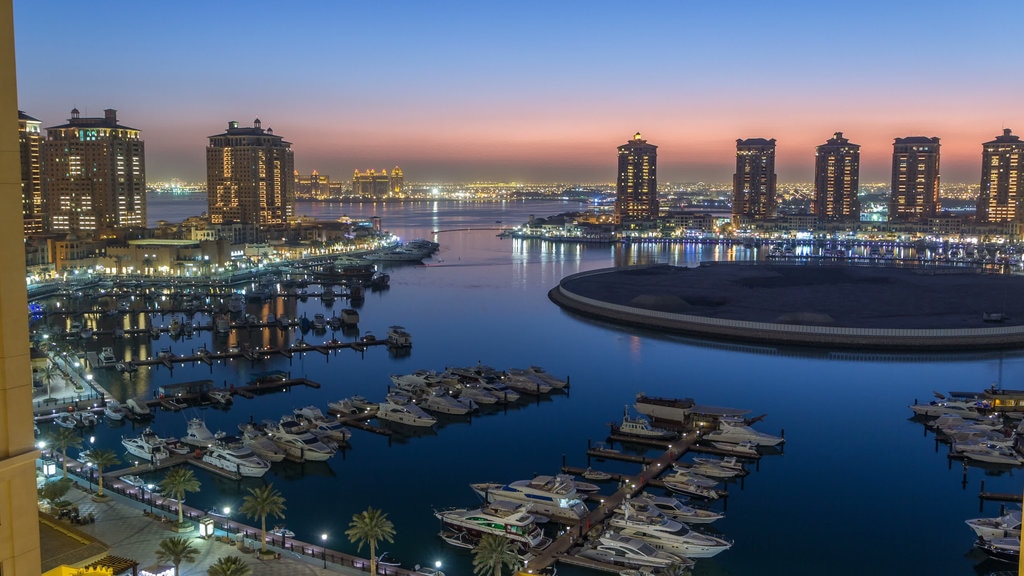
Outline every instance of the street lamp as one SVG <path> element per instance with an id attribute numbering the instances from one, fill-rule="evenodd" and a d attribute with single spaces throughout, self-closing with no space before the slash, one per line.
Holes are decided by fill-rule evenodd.
<path id="1" fill-rule="evenodd" d="M 151 484 L 146 484 L 145 488 L 149 491 L 149 510 L 151 516 L 153 513 L 153 494 L 154 484 L 150 483 Z"/>
<path id="2" fill-rule="evenodd" d="M 325 569 L 327 568 L 326 553 L 326 543 L 328 536 L 326 533 L 322 533 L 321 536 L 324 567 Z"/>
<path id="3" fill-rule="evenodd" d="M 214 523 L 213 519 L 209 516 L 205 516 L 199 520 L 199 528 L 200 536 L 204 538 L 208 538 L 214 534 Z"/>
<path id="4" fill-rule="evenodd" d="M 442 563 L 440 560 L 436 560 L 435 563 L 435 567 L 437 574 L 434 576 L 439 576 L 443 574 L 441 571 Z"/>
<path id="5" fill-rule="evenodd" d="M 43 471 L 44 475 L 48 478 L 52 476 L 56 473 L 56 462 L 48 459 L 43 461 Z"/>

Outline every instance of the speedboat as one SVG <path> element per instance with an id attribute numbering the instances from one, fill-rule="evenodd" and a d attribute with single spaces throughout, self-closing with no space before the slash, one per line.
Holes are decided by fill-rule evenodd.
<path id="1" fill-rule="evenodd" d="M 573 522 L 580 521 L 589 511 L 579 496 L 575 482 L 571 477 L 564 475 L 549 476 L 540 475 L 530 479 L 515 481 L 507 484 L 493 483 L 481 483 L 471 484 L 471 488 L 479 495 L 489 502 L 501 500 L 508 500 L 519 503 L 532 503 L 531 513 L 535 512 L 557 520 Z"/>
<path id="2" fill-rule="evenodd" d="M 632 500 L 634 506 L 646 505 L 656 509 L 669 518 L 688 524 L 700 524 L 713 522 L 724 517 L 724 514 L 705 509 L 688 506 L 676 498 L 663 496 L 658 496 L 645 492 Z"/>
<path id="3" fill-rule="evenodd" d="M 428 414 L 413 403 L 399 404 L 395 398 L 390 397 L 387 401 L 379 404 L 378 410 L 376 414 L 377 419 L 414 426 L 425 427 L 430 427 L 437 423 L 436 418 Z"/>
<path id="4" fill-rule="evenodd" d="M 223 406 L 225 406 L 233 403 L 233 396 L 229 390 L 219 389 L 212 389 L 207 391 L 208 397 L 214 402 Z"/>
<path id="5" fill-rule="evenodd" d="M 236 473 L 244 477 L 262 477 L 270 468 L 270 464 L 258 456 L 249 448 L 244 446 L 238 438 L 234 443 L 225 438 L 220 442 L 211 445 L 203 455 L 202 460 L 219 468 Z"/>
<path id="6" fill-rule="evenodd" d="M 288 529 L 283 526 L 277 525 L 273 529 L 268 531 L 269 533 L 280 537 L 284 537 L 291 538 L 295 536 L 294 532 Z"/>
<path id="7" fill-rule="evenodd" d="M 136 475 L 125 475 L 119 477 L 120 480 L 129 485 L 135 487 L 142 487 L 146 485 L 146 483 L 140 476 Z"/>
<path id="8" fill-rule="evenodd" d="M 614 564 L 630 566 L 648 566 L 656 568 L 666 568 L 673 564 L 678 564 L 682 561 L 678 556 L 656 549 L 645 541 L 611 532 L 606 532 L 599 537 L 598 541 L 580 551 L 578 556 L 610 564 Z"/>
<path id="9" fill-rule="evenodd" d="M 738 419 L 726 418 L 720 418 L 718 429 L 704 434 L 705 439 L 713 442 L 718 441 L 736 444 L 743 441 L 749 441 L 761 446 L 776 446 L 785 442 L 784 437 L 772 435 L 755 430 Z"/>
<path id="10" fill-rule="evenodd" d="M 562 380 L 552 375 L 539 366 L 530 366 L 527 370 L 532 377 L 539 379 L 543 381 L 554 389 L 564 389 L 568 384 L 567 380 Z"/>
<path id="11" fill-rule="evenodd" d="M 143 460 L 150 461 L 157 461 L 170 457 L 170 453 L 166 446 L 166 441 L 160 437 L 149 428 L 146 428 L 138 438 L 122 438 L 122 444 L 127 451 L 132 455 Z"/>
<path id="12" fill-rule="evenodd" d="M 543 532 L 529 512 L 530 504 L 507 501 L 495 500 L 485 507 L 472 509 L 466 508 L 454 509 L 435 512 L 435 516 L 447 527 L 457 531 L 465 531 L 475 536 L 486 534 L 498 535 L 528 547 L 538 547 L 544 539 Z"/>
<path id="13" fill-rule="evenodd" d="M 56 425 L 66 428 L 75 428 L 79 426 L 80 422 L 73 413 L 69 413 L 65 412 L 65 413 L 58 414 L 54 421 Z"/>
<path id="14" fill-rule="evenodd" d="M 648 439 L 663 439 L 667 440 L 677 438 L 678 434 L 672 431 L 664 429 L 652 427 L 648 418 L 642 416 L 630 417 L 627 409 L 623 416 L 621 424 L 617 425 L 613 424 L 612 429 L 614 433 Z"/>
<path id="15" fill-rule="evenodd" d="M 1022 510 L 1014 510 L 997 517 L 978 518 L 966 520 L 965 523 L 974 531 L 977 536 L 986 540 L 1008 537 L 1020 537 L 1021 533 L 1022 515 Z"/>

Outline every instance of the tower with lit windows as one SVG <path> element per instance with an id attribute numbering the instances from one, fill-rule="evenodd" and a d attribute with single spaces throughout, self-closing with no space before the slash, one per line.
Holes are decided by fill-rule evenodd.
<path id="1" fill-rule="evenodd" d="M 775 139 L 752 138 L 752 139 L 737 139 L 736 170 L 734 175 L 732 215 L 734 223 L 745 220 L 762 220 L 774 217 L 777 209 L 775 162 Z"/>
<path id="2" fill-rule="evenodd" d="M 938 215 L 941 210 L 939 195 L 940 139 L 936 137 L 917 137 L 895 138 L 892 166 L 892 187 L 888 210 L 889 220 L 919 221 Z"/>
<path id="3" fill-rule="evenodd" d="M 404 189 L 404 174 L 400 167 L 396 165 L 392 170 L 390 176 L 390 193 L 394 196 L 400 196 Z"/>
<path id="4" fill-rule="evenodd" d="M 26 235 L 37 234 L 43 232 L 43 208 L 41 163 L 42 143 L 41 122 L 19 110 L 18 115 L 20 153 L 21 161 L 21 189 L 22 215 L 24 223 L 24 230 Z"/>
<path id="5" fill-rule="evenodd" d="M 657 146 L 650 144 L 637 132 L 631 140 L 618 147 L 618 167 L 615 208 L 615 217 L 618 222 L 633 220 L 655 220 L 659 213 L 659 202 L 657 194 Z"/>
<path id="6" fill-rule="evenodd" d="M 1024 220 L 1024 212 L 1021 208 L 1021 172 L 1024 159 L 1024 145 L 1019 136 L 1013 135 L 1010 129 L 1004 129 L 1003 134 L 991 141 L 983 143 L 982 172 L 981 183 L 977 203 L 976 217 L 978 222 L 992 223 Z"/>
<path id="7" fill-rule="evenodd" d="M 849 142 L 839 131 L 824 144 L 816 147 L 814 194 L 812 213 L 822 220 L 840 221 L 845 220 L 857 221 L 860 217 L 860 204 L 858 199 L 859 179 L 860 146 Z"/>
<path id="8" fill-rule="evenodd" d="M 41 185 L 47 227 L 52 232 L 76 234 L 83 237 L 94 236 L 110 230 L 145 227 L 147 223 L 146 212 L 144 144 L 140 137 L 140 130 L 118 124 L 116 109 L 106 109 L 102 118 L 81 117 L 78 109 L 73 109 L 66 124 L 47 128 L 46 140 L 42 143 L 42 172 Z"/>
<path id="9" fill-rule="evenodd" d="M 263 129 L 257 117 L 251 127 L 240 127 L 238 121 L 230 121 L 224 133 L 210 136 L 207 151 L 207 184 L 209 216 L 213 224 L 233 222 L 254 227 L 285 223 L 294 213 L 295 196 L 294 157 L 290 142 L 273 133 L 273 129 Z"/>

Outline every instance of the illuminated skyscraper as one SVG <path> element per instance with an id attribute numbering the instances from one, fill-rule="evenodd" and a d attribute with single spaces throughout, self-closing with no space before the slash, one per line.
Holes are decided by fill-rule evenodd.
<path id="1" fill-rule="evenodd" d="M 618 222 L 629 220 L 655 220 L 659 213 L 659 202 L 657 194 L 657 179 L 656 175 L 657 155 L 657 146 L 650 144 L 641 138 L 641 134 L 637 131 L 632 140 L 618 147 L 618 168 L 615 209 L 615 217 Z"/>
<path id="2" fill-rule="evenodd" d="M 935 216 L 941 211 L 939 196 L 939 154 L 940 146 L 938 137 L 908 137 L 895 139 L 892 167 L 892 188 L 888 214 L 889 220 L 905 220 L 916 221 Z"/>
<path id="3" fill-rule="evenodd" d="M 836 132 L 833 138 L 816 148 L 815 175 L 815 194 L 811 212 L 823 220 L 860 220 L 860 206 L 858 198 L 859 178 L 859 145 L 853 144 L 843 137 L 842 132 Z"/>
<path id="4" fill-rule="evenodd" d="M 391 170 L 390 181 L 390 190 L 391 194 L 397 196 L 401 195 L 404 189 L 404 174 L 400 167 L 396 166 Z"/>
<path id="5" fill-rule="evenodd" d="M 321 175 L 314 169 L 311 175 L 301 175 L 295 172 L 295 194 L 297 198 L 321 200 L 325 200 L 330 198 L 330 179 L 328 175 Z"/>
<path id="6" fill-rule="evenodd" d="M 777 178 L 774 167 L 776 139 L 751 138 L 753 139 L 737 139 L 736 168 L 734 180 L 732 214 L 734 223 L 739 223 L 745 220 L 762 220 L 774 217 L 777 209 L 776 188 Z"/>
<path id="7" fill-rule="evenodd" d="M 285 223 L 294 214 L 294 154 L 290 147 L 291 143 L 274 134 L 272 129 L 262 129 L 260 119 L 255 119 L 253 127 L 240 127 L 236 121 L 229 121 L 227 132 L 209 137 L 207 152 L 207 183 L 209 216 L 214 224 L 233 222 L 258 227 L 269 224 Z"/>
<path id="8" fill-rule="evenodd" d="M 24 224 L 24 231 L 26 235 L 42 233 L 43 229 L 43 203 L 41 178 L 41 152 L 43 138 L 41 132 L 41 122 L 19 110 L 18 115 L 20 152 L 21 156 L 21 187 L 22 213 Z"/>
<path id="9" fill-rule="evenodd" d="M 386 168 L 378 172 L 373 169 L 362 172 L 355 170 L 352 182 L 352 192 L 354 195 L 368 198 L 382 198 L 388 196 L 391 189 L 391 179 Z"/>
<path id="10" fill-rule="evenodd" d="M 1004 129 L 1003 134 L 991 141 L 983 143 L 982 171 L 981 184 L 977 204 L 976 218 L 978 222 L 994 223 L 1021 220 L 1024 216 L 1020 206 L 1021 198 L 1020 194 L 1022 162 L 1024 158 L 1024 145 L 1019 136 L 1013 135 L 1010 129 Z"/>
<path id="11" fill-rule="evenodd" d="M 147 225 L 146 213 L 144 144 L 140 138 L 140 130 L 118 124 L 116 110 L 106 108 L 104 118 L 81 118 L 78 109 L 73 109 L 67 124 L 48 128 L 42 151 L 42 194 L 49 231 L 91 236 L 110 229 L 143 228 Z"/>

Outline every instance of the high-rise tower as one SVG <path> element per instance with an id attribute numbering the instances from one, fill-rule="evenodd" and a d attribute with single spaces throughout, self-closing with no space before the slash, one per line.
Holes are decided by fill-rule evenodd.
<path id="1" fill-rule="evenodd" d="M 775 139 L 752 138 L 752 139 L 737 139 L 736 170 L 734 177 L 732 214 L 734 223 L 745 220 L 764 220 L 775 216 L 777 207 L 776 192 L 777 177 L 775 173 Z"/>
<path id="2" fill-rule="evenodd" d="M 238 121 L 230 121 L 226 132 L 209 137 L 207 152 L 207 186 L 209 214 L 212 224 L 234 222 L 258 228 L 263 225 L 285 223 L 294 213 L 294 155 L 289 142 L 274 134 L 272 129 L 262 129 L 260 119 L 255 119 L 253 127 L 239 127 Z"/>
<path id="3" fill-rule="evenodd" d="M 895 139 L 892 166 L 892 186 L 888 216 L 890 220 L 903 220 L 916 221 L 935 216 L 942 210 L 939 198 L 939 154 L 940 146 L 938 137 L 907 137 Z"/>
<path id="4" fill-rule="evenodd" d="M 658 217 L 659 207 L 656 172 L 657 156 L 657 146 L 650 144 L 637 131 L 632 140 L 618 147 L 618 168 L 615 209 L 616 220 L 620 222 L 627 220 L 653 220 Z"/>
<path id="5" fill-rule="evenodd" d="M 396 166 L 391 170 L 390 181 L 390 193 L 394 196 L 400 196 L 404 189 L 404 174 L 400 167 Z"/>
<path id="6" fill-rule="evenodd" d="M 104 231 L 146 226 L 145 166 L 144 147 L 139 130 L 118 124 L 116 110 L 107 109 L 103 118 L 83 118 L 77 109 L 73 109 L 67 124 L 47 128 L 47 135 L 42 148 L 42 191 L 49 231 L 73 233 L 84 236 L 92 236 Z"/>
<path id="7" fill-rule="evenodd" d="M 981 184 L 977 204 L 976 217 L 978 222 L 993 223 L 1020 220 L 1024 217 L 1020 204 L 1021 196 L 1022 161 L 1024 161 L 1024 145 L 1019 136 L 1013 135 L 1010 129 L 1004 129 L 1003 134 L 991 141 L 983 143 L 982 170 Z"/>
<path id="8" fill-rule="evenodd" d="M 811 212 L 823 220 L 860 220 L 860 204 L 858 199 L 859 177 L 860 146 L 849 142 L 839 131 L 824 144 L 816 147 L 815 174 L 815 194 Z"/>
<path id="9" fill-rule="evenodd" d="M 21 156 L 21 186 L 22 214 L 24 222 L 24 231 L 26 235 L 42 233 L 43 229 L 43 208 L 41 163 L 42 143 L 41 122 L 19 110 L 18 115 L 20 152 Z"/>

